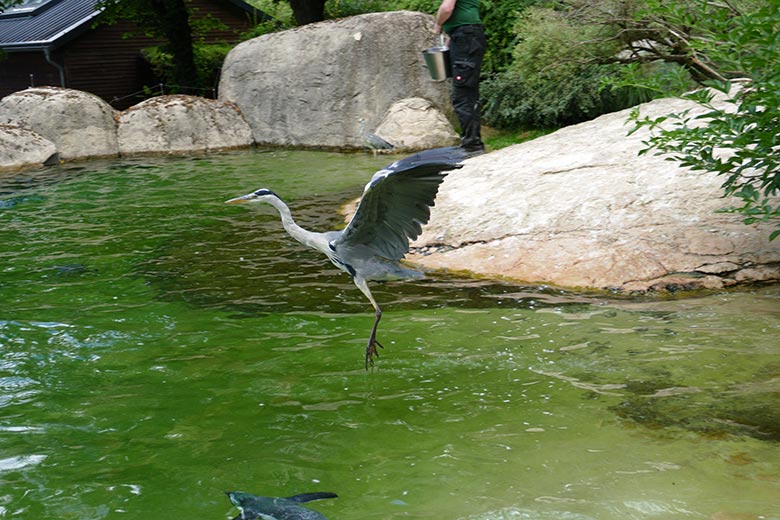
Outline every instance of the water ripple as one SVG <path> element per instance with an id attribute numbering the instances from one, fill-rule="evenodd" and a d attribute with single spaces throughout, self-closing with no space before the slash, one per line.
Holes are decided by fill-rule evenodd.
<path id="1" fill-rule="evenodd" d="M 756 515 L 775 503 L 780 463 L 777 396 L 780 377 L 776 338 L 780 332 L 779 291 L 770 289 L 667 302 L 624 301 L 432 272 L 426 280 L 371 286 L 385 313 L 379 331 L 385 349 L 374 370 L 365 371 L 362 357 L 374 312 L 347 276 L 285 235 L 277 215 L 223 204 L 226 199 L 266 184 L 285 196 L 301 226 L 332 230 L 344 225 L 335 210 L 370 178 L 372 156 L 280 152 L 118 161 L 40 172 L 18 182 L 0 178 L 0 259 L 2 263 L 0 342 L 0 426 L 4 488 L 0 501 L 0 516 L 39 518 L 171 517 L 171 496 L 180 518 L 220 518 L 229 510 L 221 490 L 236 488 L 277 495 L 329 488 L 350 499 L 321 505 L 328 518 L 456 518 L 476 520 L 618 520 L 689 516 L 708 518 L 733 503 Z"/>
<path id="2" fill-rule="evenodd" d="M 41 464 L 47 457 L 44 455 L 24 455 L 0 459 L 0 472 L 8 472 L 27 468 Z"/>

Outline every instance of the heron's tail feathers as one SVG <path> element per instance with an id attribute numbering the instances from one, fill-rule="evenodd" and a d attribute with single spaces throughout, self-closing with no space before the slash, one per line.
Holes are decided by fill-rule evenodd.
<path id="1" fill-rule="evenodd" d="M 407 280 L 420 279 L 425 278 L 425 274 L 417 270 L 403 265 L 399 262 L 389 260 L 379 257 L 374 257 L 376 269 L 371 272 L 364 273 L 364 279 L 371 281 L 384 281 Z"/>

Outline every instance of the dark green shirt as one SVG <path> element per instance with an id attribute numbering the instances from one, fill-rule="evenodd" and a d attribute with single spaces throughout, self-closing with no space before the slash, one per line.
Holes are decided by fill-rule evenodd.
<path id="1" fill-rule="evenodd" d="M 443 24 L 442 29 L 448 34 L 455 28 L 462 25 L 481 24 L 481 20 L 479 15 L 478 4 L 479 0 L 457 0 L 452 13 L 448 20 Z"/>

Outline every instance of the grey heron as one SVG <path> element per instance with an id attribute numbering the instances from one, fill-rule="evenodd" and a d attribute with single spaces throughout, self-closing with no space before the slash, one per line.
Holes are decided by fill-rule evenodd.
<path id="1" fill-rule="evenodd" d="M 296 224 L 289 208 L 275 192 L 265 188 L 225 201 L 229 204 L 256 202 L 267 203 L 274 207 L 280 215 L 283 227 L 290 236 L 305 245 L 321 252 L 337 267 L 351 276 L 355 284 L 368 299 L 375 310 L 375 318 L 366 347 L 365 356 L 366 368 L 374 363 L 374 356 L 378 357 L 377 346 L 384 348 L 375 338 L 382 312 L 366 282 L 421 278 L 423 273 L 403 266 L 399 262 L 409 250 L 409 241 L 417 238 L 422 233 L 422 226 L 428 222 L 440 184 L 449 171 L 460 168 L 463 160 L 473 155 L 457 147 L 448 147 L 424 151 L 397 161 L 376 172 L 366 185 L 355 213 L 345 228 L 339 231 L 315 232 L 309 231 Z"/>

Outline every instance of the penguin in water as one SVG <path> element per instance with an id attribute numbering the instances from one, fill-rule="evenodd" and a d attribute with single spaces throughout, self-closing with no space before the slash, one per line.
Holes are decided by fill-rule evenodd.
<path id="1" fill-rule="evenodd" d="M 301 503 L 328 498 L 337 498 L 336 493 L 323 492 L 306 493 L 284 498 L 259 496 L 241 492 L 225 492 L 232 504 L 239 508 L 241 512 L 234 520 L 328 520 L 325 516 L 320 513 L 302 506 Z"/>

